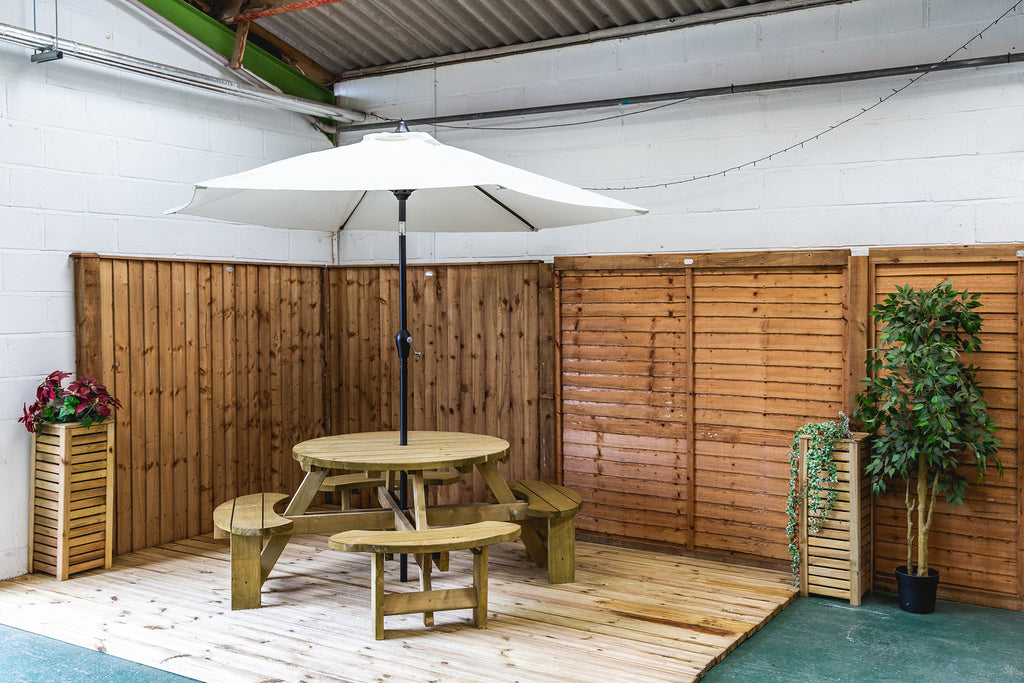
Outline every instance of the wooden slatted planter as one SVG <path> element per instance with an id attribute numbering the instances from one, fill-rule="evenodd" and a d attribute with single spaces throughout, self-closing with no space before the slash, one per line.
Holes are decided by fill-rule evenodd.
<path id="1" fill-rule="evenodd" d="M 38 571 L 54 575 L 61 581 L 73 574 L 100 567 L 110 567 L 112 562 L 114 422 L 108 421 L 86 427 L 78 423 L 41 425 L 33 438 L 33 462 L 30 495 L 32 541 L 29 545 L 29 571 Z"/>
<path id="2" fill-rule="evenodd" d="M 817 533 L 809 533 L 806 513 L 807 507 L 806 500 L 801 501 L 799 525 L 800 543 L 800 589 L 803 596 L 816 595 L 848 599 L 851 605 L 859 605 L 864 594 L 870 590 L 872 577 L 871 531 L 871 490 L 869 477 L 863 471 L 862 451 L 866 446 L 867 433 L 854 433 L 850 439 L 837 440 L 833 450 L 833 457 L 837 466 L 837 499 Z M 806 460 L 811 435 L 801 435 L 800 440 L 800 486 L 806 479 Z"/>

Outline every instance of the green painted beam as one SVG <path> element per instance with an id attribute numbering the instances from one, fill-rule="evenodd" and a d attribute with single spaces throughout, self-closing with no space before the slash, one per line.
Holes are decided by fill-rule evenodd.
<path id="1" fill-rule="evenodd" d="M 229 60 L 232 56 L 235 39 L 235 32 L 182 0 L 139 0 L 143 4 Z M 246 48 L 243 59 L 243 66 L 252 73 L 287 94 L 302 98 L 331 104 L 335 102 L 333 92 L 309 79 L 282 61 L 250 42 Z"/>

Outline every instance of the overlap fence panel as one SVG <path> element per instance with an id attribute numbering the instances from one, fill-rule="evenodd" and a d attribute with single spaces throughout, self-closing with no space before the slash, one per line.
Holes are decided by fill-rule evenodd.
<path id="1" fill-rule="evenodd" d="M 983 316 L 981 351 L 968 359 L 979 368 L 978 378 L 991 414 L 996 420 L 1001 447 L 997 454 L 1005 469 L 1002 478 L 990 467 L 982 484 L 977 483 L 976 468 L 963 466 L 960 471 L 971 483 L 964 506 L 955 508 L 939 498 L 929 534 L 929 564 L 941 573 L 939 596 L 1020 609 L 1024 606 L 1024 542 L 1021 490 L 1024 483 L 1019 467 L 1018 436 L 1021 424 L 1019 401 L 1022 390 L 1021 299 L 1020 259 L 1016 255 L 1016 247 L 873 250 L 869 259 L 875 304 L 901 285 L 928 288 L 950 279 L 954 288 L 980 294 L 981 307 L 976 310 Z M 905 488 L 899 481 L 884 495 L 875 497 L 875 581 L 880 587 L 895 591 L 894 566 L 906 564 L 906 527 Z"/>
<path id="2" fill-rule="evenodd" d="M 621 538 L 689 545 L 693 541 L 687 515 L 691 499 L 689 488 L 690 449 L 691 305 L 688 289 L 690 277 L 687 271 L 565 270 L 560 276 L 562 452 L 563 482 L 582 492 L 586 503 L 577 521 L 578 529 Z"/>
<path id="3" fill-rule="evenodd" d="M 786 498 L 789 485 L 789 450 L 795 430 L 807 423 L 835 419 L 844 407 L 844 357 L 846 325 L 844 306 L 844 264 L 807 267 L 700 268 L 694 274 L 696 473 L 695 547 L 786 560 Z"/>
<path id="4" fill-rule="evenodd" d="M 583 491 L 586 503 L 577 522 L 581 530 L 629 541 L 661 543 L 775 559 L 786 558 L 785 499 L 788 486 L 788 449 L 794 430 L 808 421 L 834 418 L 843 407 L 848 372 L 843 358 L 846 347 L 846 251 L 766 254 L 721 254 L 559 259 L 561 355 L 561 432 L 564 483 Z"/>
<path id="5" fill-rule="evenodd" d="M 990 469 L 984 484 L 971 486 L 963 509 L 940 503 L 930 535 L 931 563 L 942 572 L 940 597 L 1016 609 L 1024 608 L 1024 482 L 1018 463 L 1017 436 L 1022 426 L 1021 397 L 1024 392 L 1024 262 L 1012 246 L 871 250 L 869 258 L 835 251 L 565 258 L 556 260 L 561 301 L 560 428 L 564 481 L 585 494 L 580 530 L 629 543 L 655 543 L 782 562 L 787 559 L 785 500 L 789 476 L 787 451 L 794 431 L 807 422 L 833 419 L 841 409 L 849 415 L 864 372 L 863 359 L 873 333 L 867 312 L 899 284 L 928 287 L 951 278 L 955 286 L 982 294 L 983 350 L 973 357 L 991 411 L 998 421 L 1004 477 Z M 894 590 L 893 566 L 905 562 L 905 510 L 902 489 L 877 498 L 872 508 L 874 580 L 880 588 Z"/>

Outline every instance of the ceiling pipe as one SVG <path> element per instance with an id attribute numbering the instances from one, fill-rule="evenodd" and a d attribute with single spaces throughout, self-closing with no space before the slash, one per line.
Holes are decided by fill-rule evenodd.
<path id="1" fill-rule="evenodd" d="M 597 100 L 482 112 L 409 119 L 418 125 L 427 125 L 466 122 L 477 122 L 491 119 L 537 115 L 678 100 L 682 101 L 707 97 L 833 84 L 839 84 L 864 80 L 895 77 L 942 71 L 1019 63 L 1024 61 L 1024 52 L 999 55 L 928 64 L 914 65 L 800 78 L 742 84 L 601 100 Z M 338 125 L 338 132 L 351 132 L 382 129 L 394 125 L 394 120 L 382 120 L 373 123 Z"/>
<path id="2" fill-rule="evenodd" d="M 126 55 L 68 40 L 63 38 L 60 43 L 61 52 L 68 57 L 74 57 L 84 61 L 173 83 L 300 113 L 347 123 L 357 123 L 366 119 L 365 113 L 337 106 L 296 97 L 253 86 L 240 83 Z M 55 37 L 6 24 L 0 24 L 0 40 L 36 50 L 51 48 Z"/>

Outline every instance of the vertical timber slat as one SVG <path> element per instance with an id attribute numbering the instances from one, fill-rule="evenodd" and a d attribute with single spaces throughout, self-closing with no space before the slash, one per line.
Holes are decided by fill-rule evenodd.
<path id="1" fill-rule="evenodd" d="M 555 288 L 553 266 L 547 263 L 539 263 L 534 266 L 536 289 L 529 289 L 530 302 L 535 303 L 537 314 L 535 318 L 537 326 L 535 335 L 527 333 L 526 342 L 536 348 L 538 374 L 537 407 L 538 421 L 536 425 L 540 480 L 561 483 L 561 463 L 560 438 L 555 424 L 557 381 L 559 374 L 559 356 L 556 341 L 556 313 Z M 532 306 L 528 305 L 519 315 L 525 317 L 528 329 L 533 318 L 531 314 Z M 529 424 L 531 415 L 526 414 L 523 419 Z"/>
<path id="2" fill-rule="evenodd" d="M 1024 433 L 1024 261 L 1023 254 L 1018 250 L 1016 281 L 1016 332 L 1017 354 L 1016 383 L 1016 405 L 1017 451 L 1017 578 L 1016 594 L 1021 605 L 1018 609 L 1024 609 L 1024 465 L 1021 461 L 1022 448 L 1020 442 Z"/>
<path id="3" fill-rule="evenodd" d="M 847 351 L 845 358 L 847 365 L 846 380 L 848 384 L 845 401 L 847 415 L 851 415 L 856 404 L 855 397 L 860 391 L 861 385 L 860 380 L 864 375 L 868 344 L 870 296 L 868 261 L 868 256 L 851 256 L 846 276 L 845 299 L 844 307 L 847 313 Z"/>
<path id="4" fill-rule="evenodd" d="M 103 344 L 100 326 L 100 314 L 102 305 L 102 293 L 99 298 L 95 295 L 101 292 L 100 283 L 100 260 L 98 254 L 78 254 L 74 261 L 74 301 L 76 312 L 76 360 L 78 373 L 90 375 L 100 378 L 104 375 L 101 363 Z"/>
<path id="5" fill-rule="evenodd" d="M 695 365 L 694 354 L 695 350 L 694 305 L 694 277 L 693 268 L 685 270 L 686 326 L 686 367 L 685 371 L 686 413 L 686 474 L 685 529 L 686 537 L 685 546 L 692 550 L 695 546 L 696 480 L 697 476 L 694 444 L 696 440 L 696 414 Z"/>

